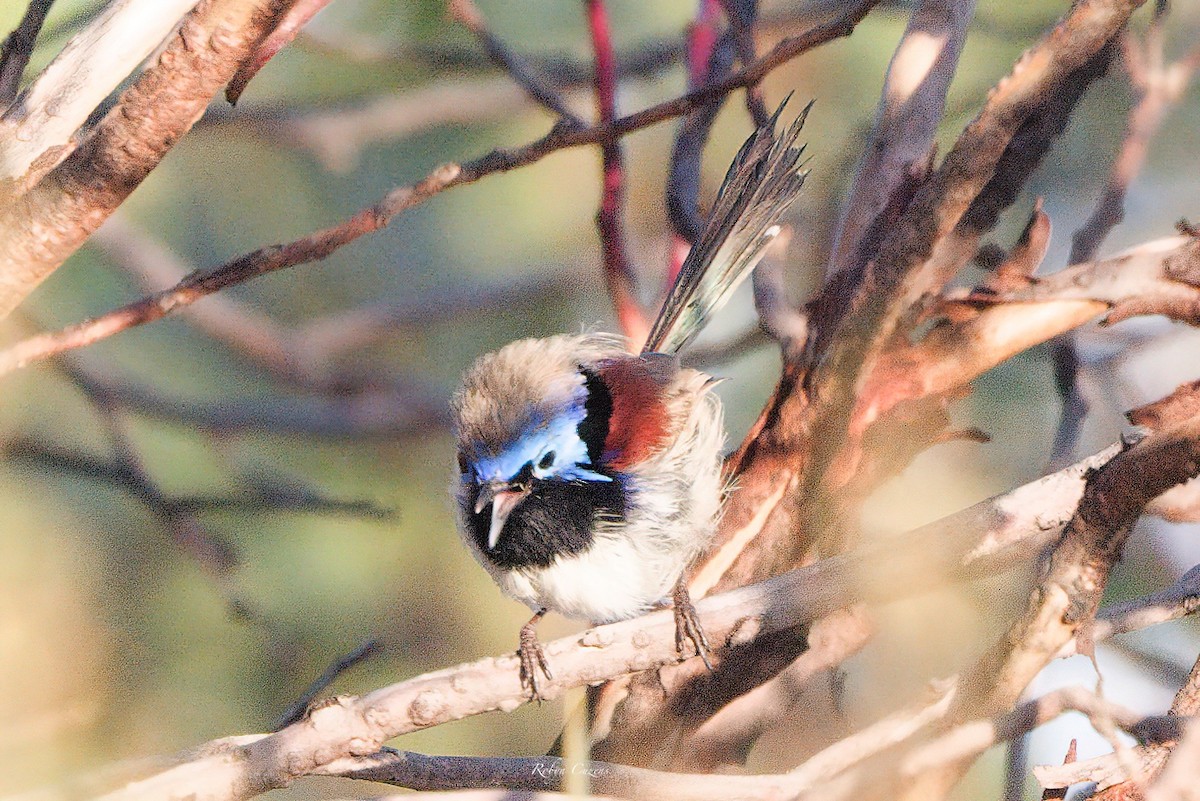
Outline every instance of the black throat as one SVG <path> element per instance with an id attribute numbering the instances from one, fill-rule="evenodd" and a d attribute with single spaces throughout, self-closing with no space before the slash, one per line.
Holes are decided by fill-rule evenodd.
<path id="1" fill-rule="evenodd" d="M 623 522 L 626 514 L 626 494 L 620 475 L 613 475 L 611 481 L 590 481 L 532 480 L 530 494 L 516 506 L 508 517 L 495 548 L 488 551 L 487 542 L 491 521 L 492 508 L 490 504 L 477 514 L 473 512 L 478 492 L 477 488 L 467 493 L 463 500 L 463 513 L 468 521 L 471 534 L 480 550 L 489 561 L 504 569 L 549 566 L 557 556 L 576 554 L 586 550 L 592 543 L 597 519 Z"/>
<path id="2" fill-rule="evenodd" d="M 578 554 L 591 546 L 597 520 L 624 523 L 628 499 L 621 474 L 603 467 L 602 456 L 609 429 L 613 406 L 611 392 L 599 374 L 580 366 L 586 392 L 584 405 L 585 413 L 577 428 L 578 435 L 586 446 L 591 470 L 609 477 L 609 481 L 538 479 L 532 477 L 532 464 L 526 465 L 527 473 L 523 473 L 531 491 L 509 515 L 495 548 L 487 549 L 492 510 L 490 504 L 478 514 L 473 513 L 479 490 L 476 486 L 464 497 L 463 510 L 476 544 L 488 560 L 504 569 L 549 566 L 558 555 Z"/>

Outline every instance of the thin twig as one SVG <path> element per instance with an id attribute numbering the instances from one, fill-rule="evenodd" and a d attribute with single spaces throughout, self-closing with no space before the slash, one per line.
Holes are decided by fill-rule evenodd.
<path id="1" fill-rule="evenodd" d="M 302 29 L 331 0 L 297 0 L 274 28 L 259 44 L 253 53 L 242 64 L 226 86 L 225 95 L 226 101 L 232 105 L 236 104 L 250 82 L 266 64 L 297 36 Z"/>
<path id="2" fill-rule="evenodd" d="M 758 15 L 758 0 L 721 0 L 727 18 L 739 61 L 743 65 L 752 63 L 756 59 L 755 31 Z M 761 86 L 755 85 L 746 90 L 746 106 L 755 126 L 761 127 L 769 121 L 770 113 L 763 98 Z"/>
<path id="3" fill-rule="evenodd" d="M 198 273 L 171 290 L 161 292 L 82 323 L 24 340 L 0 353 L 0 375 L 68 350 L 82 347 L 162 316 L 222 289 L 272 271 L 324 258 L 336 249 L 389 223 L 397 215 L 446 189 L 471 183 L 491 174 L 516 169 L 562 149 L 604 142 L 681 115 L 716 97 L 755 83 L 781 64 L 835 38 L 846 36 L 879 0 L 855 0 L 837 19 L 817 26 L 803 34 L 783 40 L 754 64 L 720 83 L 609 122 L 580 130 L 555 128 L 542 138 L 512 151 L 495 150 L 469 163 L 442 165 L 417 184 L 394 189 L 374 206 L 363 210 L 345 222 L 287 244 L 263 248 L 220 267 Z"/>
<path id="4" fill-rule="evenodd" d="M 1070 639 L 1077 639 L 1080 653 L 1093 654 L 1092 623 L 1112 565 L 1120 556 L 1130 529 L 1145 504 L 1166 489 L 1194 476 L 1200 469 L 1200 403 L 1192 399 L 1162 417 L 1163 428 L 1129 448 L 1089 476 L 1087 488 L 1075 514 L 1050 556 L 1047 568 L 1024 612 L 1001 640 L 963 676 L 963 691 L 951 716 L 957 720 L 997 713 L 1011 706 L 1035 676 Z M 956 781 L 966 764 L 923 774 L 905 798 L 938 798 Z M 1124 727 L 1115 713 L 1108 717 Z"/>
<path id="5" fill-rule="evenodd" d="M 673 282 L 691 245 L 701 232 L 703 221 L 699 208 L 699 197 L 703 148 L 725 98 L 721 96 L 689 113 L 683 118 L 673 145 L 666 187 L 666 207 L 674 238 L 667 281 Z M 691 91 L 714 84 L 728 75 L 733 67 L 734 42 L 731 35 L 718 36 L 717 23 L 721 7 L 719 0 L 701 0 L 696 18 L 689 27 L 687 52 L 688 86 Z"/>
<path id="6" fill-rule="evenodd" d="M 596 220 L 600 239 L 605 280 L 620 327 L 635 353 L 649 333 L 649 322 L 637 298 L 635 280 L 628 256 L 623 229 L 625 178 L 622 149 L 618 139 L 610 139 L 601 143 L 602 163 L 602 196 Z M 609 21 L 606 0 L 585 0 L 587 18 L 595 62 L 595 96 L 600 126 L 611 125 L 616 118 L 615 110 L 617 83 L 615 55 Z"/>
<path id="7" fill-rule="evenodd" d="M 271 731 L 278 731 L 298 721 L 306 714 L 317 697 L 339 677 L 347 671 L 370 658 L 382 648 L 382 640 L 372 636 L 351 651 L 332 662 L 305 690 L 297 700 L 287 707 L 271 726 Z"/>
<path id="8" fill-rule="evenodd" d="M 767 258 L 757 266 L 752 276 L 755 305 L 762 331 L 778 342 L 784 353 L 791 354 L 806 343 L 808 331 L 808 318 L 804 312 L 793 305 L 787 296 L 781 260 Z"/>
<path id="9" fill-rule="evenodd" d="M 273 377 L 311 391 L 342 398 L 357 392 L 377 392 L 380 384 L 379 374 L 353 375 L 344 366 L 345 356 L 400 333 L 438 324 L 458 314 L 509 309 L 536 302 L 552 292 L 559 298 L 570 298 L 579 290 L 578 283 L 561 274 L 538 274 L 494 284 L 456 283 L 411 297 L 373 301 L 320 316 L 292 328 L 276 320 L 264 310 L 229 293 L 218 293 L 202 304 L 188 306 L 182 313 L 198 330 L 224 344 L 245 359 L 266 369 Z M 134 277 L 144 292 L 151 292 L 175 285 L 194 272 L 194 267 L 176 252 L 117 212 L 92 237 L 90 242 Z"/>
<path id="10" fill-rule="evenodd" d="M 343 223 L 286 244 L 263 248 L 214 269 L 195 272 L 171 289 L 156 293 L 94 319 L 63 329 L 59 332 L 32 337 L 0 354 L 0 375 L 36 360 L 90 344 L 132 327 L 158 319 L 175 310 L 228 287 L 276 270 L 325 258 L 335 250 L 367 233 L 376 231 L 388 224 L 395 215 L 445 188 L 461 173 L 457 165 L 448 165 L 437 170 L 418 185 L 393 190 L 377 204 L 361 211 Z"/>
<path id="11" fill-rule="evenodd" d="M 466 27 L 478 40 L 491 61 L 505 70 L 530 98 L 557 115 L 564 124 L 579 128 L 585 127 L 585 123 L 569 109 L 559 90 L 527 60 L 507 47 L 488 27 L 483 15 L 472 0 L 449 0 L 447 12 L 452 19 Z"/>
<path id="12" fill-rule="evenodd" d="M 1109 233 L 1124 218 L 1124 201 L 1130 187 L 1143 167 L 1152 141 L 1166 116 L 1179 101 L 1194 76 L 1200 49 L 1171 64 L 1164 64 L 1165 5 L 1155 15 L 1142 45 L 1127 31 L 1122 39 L 1122 59 L 1136 98 L 1127 118 L 1125 136 L 1101 194 L 1087 220 L 1073 235 L 1068 266 L 1093 260 Z M 1066 335 L 1050 343 L 1056 386 L 1063 404 L 1051 451 L 1050 466 L 1052 470 L 1068 462 L 1090 407 L 1078 384 L 1079 360 L 1073 335 Z"/>
<path id="13" fill-rule="evenodd" d="M 245 431 L 260 431 L 332 438 L 398 438 L 443 427 L 448 424 L 448 401 L 443 392 L 412 379 L 385 384 L 347 379 L 347 394 L 339 395 L 332 384 L 325 385 L 324 391 L 293 397 L 272 396 L 210 400 L 192 400 L 170 396 L 159 389 L 118 374 L 111 369 L 74 363 L 71 369 L 95 391 L 102 393 L 109 403 L 148 416 L 186 425 L 191 428 L 222 434 Z"/>
<path id="14" fill-rule="evenodd" d="M 0 46 L 0 112 L 8 108 L 17 95 L 24 72 L 33 51 L 39 33 L 49 12 L 54 0 L 31 0 L 21 21 Z"/>

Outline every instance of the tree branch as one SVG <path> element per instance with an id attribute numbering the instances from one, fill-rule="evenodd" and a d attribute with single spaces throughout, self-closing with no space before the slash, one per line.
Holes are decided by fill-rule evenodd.
<path id="1" fill-rule="evenodd" d="M 271 59 L 297 36 L 303 28 L 331 0 L 294 0 L 294 4 L 275 27 L 259 44 L 249 58 L 245 59 L 226 87 L 225 100 L 232 105 L 236 104 L 249 83 L 267 63 Z"/>
<path id="2" fill-rule="evenodd" d="M 468 29 L 478 40 L 491 61 L 505 70 L 513 81 L 533 100 L 556 115 L 564 123 L 572 127 L 584 127 L 585 123 L 569 109 L 559 91 L 525 59 L 511 50 L 489 30 L 481 12 L 472 0 L 449 0 L 447 10 L 450 17 Z"/>
<path id="3" fill-rule="evenodd" d="M 975 0 L 925 0 L 915 10 L 889 65 L 870 138 L 864 145 L 852 188 L 835 230 L 833 247 L 827 268 L 829 274 L 851 269 L 860 273 L 876 254 L 883 233 L 875 223 L 914 167 L 928 159 L 944 111 L 945 99 L 974 12 Z"/>
<path id="4" fill-rule="evenodd" d="M 340 224 L 292 242 L 260 249 L 224 266 L 195 274 L 172 290 L 154 295 L 89 321 L 71 326 L 56 333 L 32 338 L 0 353 L 0 375 L 68 349 L 78 348 L 162 316 L 221 289 L 266 273 L 322 258 L 359 237 L 385 226 L 398 214 L 449 188 L 472 183 L 486 176 L 524 166 L 561 149 L 603 142 L 683 114 L 711 98 L 751 84 L 784 62 L 835 38 L 848 35 L 878 0 L 857 0 L 836 20 L 816 26 L 804 34 L 785 39 L 759 61 L 717 85 L 693 92 L 609 123 L 578 130 L 556 127 L 542 138 L 515 150 L 496 150 L 463 165 L 445 164 L 412 186 L 396 188 L 376 204 Z M 4 258 L 0 252 L 0 296 L 3 292 Z M 4 229 L 4 217 L 0 217 L 0 242 Z"/>
<path id="5" fill-rule="evenodd" d="M 203 0 L 177 30 L 154 66 L 146 70 L 70 155 L 0 213 L 0 317 L 5 316 L 86 240 L 87 236 L 124 201 L 203 112 L 209 101 L 291 5 L 292 0 Z M 54 141 L 48 142 L 37 115 L 27 115 L 20 124 L 37 126 L 37 134 L 15 132 L 8 141 L 38 142 L 36 153 L 16 157 L 9 155 L 8 175 L 20 175 L 29 160 L 70 135 L 82 120 L 72 120 L 69 132 L 58 129 L 71 115 L 56 110 L 53 115 Z M 159 0 L 131 0 L 109 7 L 126 15 L 103 18 L 115 22 L 137 17 L 138 25 L 164 16 Z M 132 46 L 113 47 L 123 36 L 108 28 L 101 51 L 108 58 L 115 51 L 125 57 L 138 49 Z M 44 80 L 60 87 L 69 78 L 53 79 L 50 71 L 29 90 L 38 96 Z M 79 113 L 86 116 L 96 103 L 81 103 Z M 68 75 L 84 67 L 72 61 Z M 156 6 L 158 14 L 144 10 L 145 3 Z M 177 4 L 191 5 L 191 0 L 171 0 Z M 172 16 L 166 29 L 175 24 Z"/>
<path id="6" fill-rule="evenodd" d="M 17 95 L 24 72 L 34 48 L 39 33 L 49 12 L 54 0 L 31 0 L 21 21 L 0 46 L 0 111 L 6 111 L 10 106 Z"/>
<path id="7" fill-rule="evenodd" d="M 109 4 L 82 30 L 4 113 L 0 126 L 0 181 L 19 181 L 40 158 L 47 157 L 57 163 L 69 147 L 72 138 L 100 103 L 148 56 L 166 39 L 182 17 L 197 5 L 197 0 L 118 0 Z"/>

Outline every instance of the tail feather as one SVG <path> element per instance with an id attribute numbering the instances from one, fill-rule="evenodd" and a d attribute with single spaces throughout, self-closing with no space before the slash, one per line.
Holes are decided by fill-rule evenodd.
<path id="1" fill-rule="evenodd" d="M 774 129 L 787 102 L 786 98 L 768 122 L 756 130 L 742 146 L 727 172 L 703 231 L 689 253 L 650 333 L 644 352 L 675 353 L 688 344 L 749 274 L 780 230 L 778 220 L 798 194 L 806 175 L 801 169 L 801 157 L 805 146 L 795 144 L 812 103 L 778 137 Z"/>

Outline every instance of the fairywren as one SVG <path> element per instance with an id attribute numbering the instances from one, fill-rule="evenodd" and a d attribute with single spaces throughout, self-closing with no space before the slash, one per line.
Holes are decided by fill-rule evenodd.
<path id="1" fill-rule="evenodd" d="M 539 673 L 551 674 L 534 627 L 547 610 L 599 624 L 638 616 L 671 595 L 675 607 L 677 647 L 682 655 L 686 637 L 708 665 L 709 648 L 688 596 L 683 572 L 712 539 L 724 492 L 721 470 L 724 439 L 721 402 L 712 390 L 715 379 L 697 370 L 681 367 L 675 354 L 690 342 L 756 264 L 779 231 L 778 220 L 804 182 L 797 139 L 807 109 L 778 137 L 774 129 L 782 108 L 750 136 L 733 160 L 699 239 L 686 258 L 640 356 L 630 353 L 621 337 L 591 333 L 519 340 L 480 358 L 468 370 L 454 399 L 459 471 L 454 483 L 460 532 L 469 549 L 506 594 L 529 605 L 536 613 L 520 632 L 521 683 L 538 699 Z"/>

